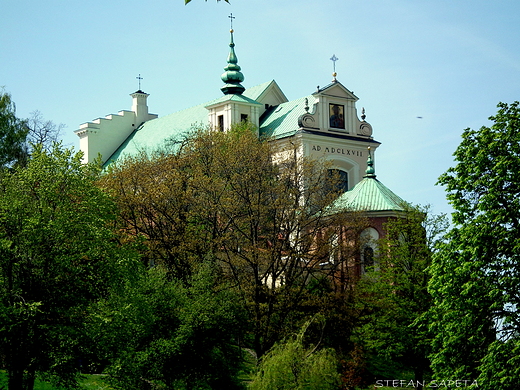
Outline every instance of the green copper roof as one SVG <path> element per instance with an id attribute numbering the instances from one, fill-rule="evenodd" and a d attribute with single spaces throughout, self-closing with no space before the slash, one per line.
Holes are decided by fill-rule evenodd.
<path id="1" fill-rule="evenodd" d="M 208 124 L 208 110 L 205 108 L 206 104 L 201 104 L 169 115 L 148 121 L 143 124 L 129 136 L 126 140 L 107 161 L 105 165 L 110 163 L 125 155 L 135 156 L 142 152 L 150 153 L 155 152 L 160 148 L 167 145 L 167 141 L 177 139 L 189 131 L 195 126 L 200 125 L 204 126 Z"/>
<path id="2" fill-rule="evenodd" d="M 257 102 L 257 101 L 250 98 L 241 94 L 243 95 L 225 95 L 206 104 L 205 107 L 208 107 L 212 105 L 228 101 L 233 101 L 252 104 L 255 105 L 260 105 L 262 104 Z"/>
<path id="3" fill-rule="evenodd" d="M 405 201 L 394 193 L 378 180 L 374 177 L 366 177 L 350 190 L 344 193 L 331 205 L 331 209 L 336 210 L 341 209 L 345 209 L 357 211 L 404 211 Z"/>
<path id="4" fill-rule="evenodd" d="M 376 179 L 375 170 L 373 166 L 373 160 L 369 147 L 369 152 L 368 156 L 366 174 L 362 180 L 350 190 L 342 194 L 330 207 L 331 211 L 343 209 L 358 211 L 378 212 L 387 211 L 396 212 L 405 211 L 405 201 Z"/>
<path id="5" fill-rule="evenodd" d="M 104 165 L 107 165 L 121 157 L 127 155 L 136 155 L 142 152 L 150 153 L 158 150 L 158 148 L 165 146 L 168 139 L 177 139 L 189 131 L 195 126 L 204 126 L 208 124 L 208 111 L 206 107 L 219 102 L 228 101 L 235 101 L 246 102 L 250 104 L 260 104 L 255 99 L 263 93 L 273 81 L 269 81 L 260 85 L 245 90 L 242 95 L 226 95 L 208 102 L 162 117 L 147 121 L 134 131 L 107 161 Z"/>
<path id="6" fill-rule="evenodd" d="M 331 210 L 337 210 L 344 209 L 358 211 L 405 211 L 405 201 L 374 177 L 366 177 L 348 191 L 342 194 L 330 207 Z"/>
<path id="7" fill-rule="evenodd" d="M 261 95 L 271 84 L 276 83 L 274 82 L 276 81 L 272 80 L 262 84 L 249 88 L 241 95 L 245 95 L 248 97 L 253 100 L 258 100 L 258 99 Z"/>
<path id="8" fill-rule="evenodd" d="M 305 108 L 305 99 L 308 99 L 308 104 L 311 108 L 316 100 L 314 96 L 310 95 L 296 100 L 283 103 L 273 108 L 271 113 L 267 114 L 260 125 L 260 135 L 271 138 L 282 138 L 293 135 L 299 130 L 298 122 L 298 118 L 302 115 L 306 113 Z"/>

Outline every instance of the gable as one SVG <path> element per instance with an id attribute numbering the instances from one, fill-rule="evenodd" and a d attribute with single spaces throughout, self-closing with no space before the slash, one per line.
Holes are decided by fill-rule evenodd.
<path id="1" fill-rule="evenodd" d="M 281 138 L 294 135 L 299 131 L 316 132 L 326 137 L 342 136 L 353 137 L 363 142 L 372 140 L 372 126 L 364 120 L 364 114 L 361 121 L 358 117 L 356 106 L 357 97 L 340 83 L 336 81 L 306 97 L 291 101 L 282 103 L 276 106 L 266 108 L 260 122 L 260 134 L 270 137 Z"/>
<path id="2" fill-rule="evenodd" d="M 352 100 L 356 101 L 359 100 L 357 96 L 355 96 L 353 92 L 350 91 L 339 82 L 335 80 L 334 82 L 316 91 L 313 95 L 321 95 L 338 98 L 343 99 Z"/>
<path id="3" fill-rule="evenodd" d="M 244 95 L 256 101 L 261 104 L 263 108 L 260 111 L 260 117 L 270 107 L 274 107 L 289 101 L 278 85 L 275 80 L 271 81 L 249 89 L 244 92 Z"/>

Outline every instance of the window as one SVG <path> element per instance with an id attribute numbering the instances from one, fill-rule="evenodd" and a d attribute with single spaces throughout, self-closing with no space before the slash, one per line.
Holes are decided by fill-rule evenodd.
<path id="1" fill-rule="evenodd" d="M 366 246 L 363 251 L 363 267 L 365 272 L 373 270 L 374 264 L 374 251 L 372 247 L 368 246 Z"/>
<path id="2" fill-rule="evenodd" d="M 247 122 L 248 118 L 248 115 L 246 114 L 241 114 L 241 122 Z"/>
<path id="3" fill-rule="evenodd" d="M 377 241 L 379 238 L 379 234 L 376 229 L 371 227 L 366 229 L 362 232 L 360 237 L 361 241 L 360 255 L 361 259 L 361 272 L 362 274 L 373 271 L 379 271 L 379 265 L 376 258 L 377 254 Z"/>
<path id="4" fill-rule="evenodd" d="M 224 117 L 223 115 L 219 115 L 218 118 L 218 130 L 221 132 L 225 131 L 224 130 Z"/>
<path id="5" fill-rule="evenodd" d="M 337 192 L 341 194 L 348 191 L 348 173 L 342 170 L 336 169 L 329 169 L 328 174 L 330 181 L 327 185 L 328 186 L 327 190 Z"/>
<path id="6" fill-rule="evenodd" d="M 333 104 L 329 104 L 329 124 L 331 128 L 334 128 L 345 129 L 344 112 L 344 107 L 343 105 Z"/>

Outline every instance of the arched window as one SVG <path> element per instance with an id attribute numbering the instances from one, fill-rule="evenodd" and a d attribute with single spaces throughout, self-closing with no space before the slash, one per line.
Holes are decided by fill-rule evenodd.
<path id="1" fill-rule="evenodd" d="M 377 230 L 371 227 L 366 229 L 362 232 L 360 237 L 361 241 L 361 251 L 360 255 L 361 259 L 361 273 L 364 273 L 376 270 L 378 270 L 378 266 L 376 257 L 377 249 L 377 241 L 379 238 L 379 234 Z"/>

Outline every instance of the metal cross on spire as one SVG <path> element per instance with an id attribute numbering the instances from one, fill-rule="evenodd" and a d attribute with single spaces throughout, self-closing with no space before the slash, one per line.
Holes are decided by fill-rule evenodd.
<path id="1" fill-rule="evenodd" d="M 333 60 L 333 76 L 335 81 L 336 79 L 336 74 L 337 76 L 335 66 L 337 60 L 338 62 L 339 58 L 336 57 L 334 53 L 333 55 L 330 59 L 332 62 Z"/>
<path id="2" fill-rule="evenodd" d="M 233 25 L 232 27 L 233 23 L 233 19 L 237 18 L 233 16 L 232 13 L 228 16 L 230 18 L 231 30 L 232 32 L 233 30 Z"/>
<path id="3" fill-rule="evenodd" d="M 138 79 L 138 86 L 139 86 L 138 90 L 140 91 L 141 89 L 141 80 L 143 79 L 140 74 L 135 78 Z"/>

